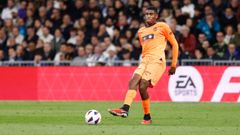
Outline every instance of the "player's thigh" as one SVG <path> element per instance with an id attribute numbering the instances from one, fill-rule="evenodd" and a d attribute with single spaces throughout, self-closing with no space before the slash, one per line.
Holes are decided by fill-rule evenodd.
<path id="1" fill-rule="evenodd" d="M 142 76 L 147 66 L 148 65 L 144 62 L 141 62 L 139 66 L 135 69 L 134 74 L 138 74 L 138 75 Z"/>
<path id="2" fill-rule="evenodd" d="M 129 89 L 137 89 L 137 87 L 139 84 L 141 78 L 143 74 L 145 69 L 146 69 L 146 64 L 145 63 L 141 63 L 135 70 L 132 77 L 129 82 Z"/>
<path id="3" fill-rule="evenodd" d="M 165 71 L 166 67 L 165 63 L 152 63 L 148 65 L 142 77 L 142 79 L 149 80 L 151 81 L 151 85 L 155 86 L 157 82 L 158 82 Z"/>

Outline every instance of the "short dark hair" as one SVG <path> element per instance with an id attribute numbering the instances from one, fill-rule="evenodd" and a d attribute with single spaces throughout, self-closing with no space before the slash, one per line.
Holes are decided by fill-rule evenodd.
<path id="1" fill-rule="evenodd" d="M 157 8 L 153 6 L 149 6 L 148 8 L 147 6 L 147 10 L 151 10 L 155 12 L 155 13 L 159 13 L 158 12 Z"/>

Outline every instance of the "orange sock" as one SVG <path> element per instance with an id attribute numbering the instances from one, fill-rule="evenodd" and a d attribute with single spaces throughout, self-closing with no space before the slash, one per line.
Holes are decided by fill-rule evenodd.
<path id="1" fill-rule="evenodd" d="M 136 90 L 128 90 L 125 97 L 124 104 L 126 104 L 130 106 L 131 106 L 132 103 L 134 99 L 135 98 L 137 93 Z"/>
<path id="2" fill-rule="evenodd" d="M 145 100 L 142 100 L 142 105 L 144 112 L 144 114 L 150 114 L 150 99 L 149 98 Z"/>

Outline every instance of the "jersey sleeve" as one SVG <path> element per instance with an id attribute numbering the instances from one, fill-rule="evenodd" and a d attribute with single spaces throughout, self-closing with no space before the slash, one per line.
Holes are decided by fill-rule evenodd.
<path id="1" fill-rule="evenodd" d="M 140 29 L 137 33 L 138 38 L 141 45 L 142 45 L 142 42 L 141 33 L 140 31 L 139 33 Z"/>
<path id="2" fill-rule="evenodd" d="M 169 41 L 172 47 L 172 54 L 173 52 L 172 57 L 173 55 L 172 60 L 172 65 L 170 66 L 176 67 L 178 58 L 178 53 L 179 47 L 175 37 L 172 31 L 169 26 L 170 25 L 168 25 L 165 23 L 163 23 L 164 33 L 165 38 Z"/>

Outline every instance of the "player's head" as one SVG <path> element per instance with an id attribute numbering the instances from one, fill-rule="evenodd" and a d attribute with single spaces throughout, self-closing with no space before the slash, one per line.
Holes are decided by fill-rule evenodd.
<path id="1" fill-rule="evenodd" d="M 155 24 L 158 18 L 158 13 L 157 8 L 151 6 L 147 8 L 145 12 L 144 18 L 146 23 L 150 25 L 151 25 Z"/>

